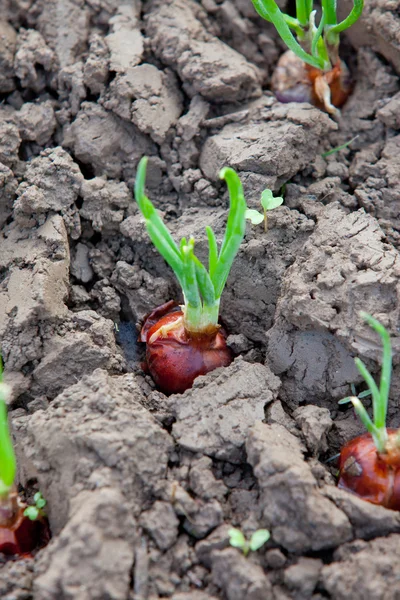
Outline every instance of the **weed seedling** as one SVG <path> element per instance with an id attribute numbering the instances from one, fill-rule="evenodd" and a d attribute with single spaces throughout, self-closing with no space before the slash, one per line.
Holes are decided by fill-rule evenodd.
<path id="1" fill-rule="evenodd" d="M 135 185 L 135 197 L 146 224 L 147 231 L 153 244 L 174 272 L 183 292 L 183 304 L 179 309 L 173 301 L 155 309 L 146 319 L 141 330 L 141 341 L 146 343 L 146 358 L 149 371 L 157 386 L 166 393 L 181 393 L 190 387 L 196 377 L 207 373 L 218 367 L 230 365 L 233 356 L 226 344 L 226 336 L 218 324 L 220 299 L 234 260 L 244 236 L 246 204 L 240 179 L 232 168 L 223 168 L 219 176 L 227 182 L 230 198 L 230 208 L 224 238 L 219 250 L 212 227 L 206 227 L 209 249 L 208 270 L 195 255 L 194 250 L 195 241 L 193 237 L 181 239 L 179 246 L 175 243 L 169 231 L 153 205 L 144 192 L 147 158 L 143 157 L 139 164 Z"/>
<path id="2" fill-rule="evenodd" d="M 359 136 L 358 134 L 351 139 L 343 144 L 333 148 L 332 149 L 321 154 L 322 157 L 324 158 L 328 157 L 345 149 L 349 147 L 349 145 L 355 141 Z"/>
<path id="3" fill-rule="evenodd" d="M 340 405 L 344 405 L 352 402 L 353 397 L 358 397 L 359 401 L 360 400 L 371 395 L 371 390 L 367 389 L 358 394 L 356 393 L 356 389 L 354 383 L 350 384 L 351 392 L 351 396 L 345 397 L 338 401 L 339 406 Z"/>
<path id="4" fill-rule="evenodd" d="M 365 321 L 380 335 L 383 346 L 383 354 L 381 375 L 379 388 L 365 364 L 359 358 L 355 358 L 356 365 L 368 386 L 372 396 L 373 419 L 371 419 L 360 399 L 355 396 L 350 398 L 355 410 L 368 432 L 348 442 L 341 450 L 339 464 L 339 477 L 338 486 L 372 503 L 381 505 L 394 510 L 400 510 L 400 430 L 386 429 L 386 420 L 392 365 L 392 352 L 390 336 L 385 327 L 369 314 L 361 313 Z"/>
<path id="5" fill-rule="evenodd" d="M 246 219 L 250 220 L 253 225 L 257 225 L 264 222 L 264 229 L 266 233 L 268 226 L 267 215 L 267 211 L 273 210 L 281 205 L 285 200 L 281 197 L 274 197 L 272 191 L 267 189 L 262 192 L 261 199 L 261 205 L 263 209 L 263 213 L 260 212 L 254 209 L 247 209 L 245 215 Z"/>
<path id="6" fill-rule="evenodd" d="M 250 551 L 256 551 L 262 547 L 270 538 L 270 533 L 267 529 L 262 529 L 258 530 L 252 534 L 250 540 L 247 540 L 244 535 L 239 529 L 235 528 L 231 528 L 228 533 L 229 533 L 229 542 L 232 547 L 238 548 L 242 550 L 244 556 L 247 556 Z"/>
<path id="7" fill-rule="evenodd" d="M 28 506 L 24 511 L 24 516 L 28 517 L 29 519 L 33 521 L 37 520 L 46 516 L 46 513 L 44 509 L 47 503 L 43 497 L 40 491 L 34 494 L 34 505 Z"/>
<path id="8" fill-rule="evenodd" d="M 354 0 L 353 7 L 349 15 L 339 23 L 337 19 L 337 0 L 321 0 L 321 15 L 318 25 L 316 21 L 317 10 L 313 10 L 313 0 L 296 0 L 296 17 L 283 13 L 274 0 L 252 0 L 253 5 L 260 16 L 274 25 L 281 38 L 289 49 L 280 59 L 272 80 L 272 85 L 279 100 L 283 102 L 295 101 L 300 102 L 309 101 L 333 114 L 346 100 L 351 90 L 348 70 L 344 62 L 340 60 L 339 53 L 340 34 L 354 24 L 360 18 L 363 8 L 363 0 Z"/>
<path id="9" fill-rule="evenodd" d="M 16 467 L 16 459 L 9 431 L 6 404 L 9 394 L 9 387 L 3 382 L 2 365 L 0 360 L 0 553 L 10 555 L 27 555 L 44 541 L 44 534 L 48 535 L 48 526 L 39 511 L 43 508 L 43 498 L 36 495 L 36 507 L 26 507 L 19 497 L 15 487 Z M 34 513 L 24 514 L 34 508 L 38 509 L 35 519 L 31 520 Z"/>

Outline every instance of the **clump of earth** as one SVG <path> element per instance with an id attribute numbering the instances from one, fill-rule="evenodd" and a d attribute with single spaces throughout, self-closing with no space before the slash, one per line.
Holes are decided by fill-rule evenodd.
<path id="1" fill-rule="evenodd" d="M 353 359 L 359 355 L 375 375 L 380 372 L 381 343 L 359 316 L 360 309 L 373 314 L 387 327 L 393 339 L 394 367 L 388 426 L 399 427 L 400 211 L 400 17 L 389 2 L 370 1 L 360 22 L 343 38 L 342 52 L 352 71 L 355 89 L 336 120 L 308 104 L 280 104 L 268 89 L 273 68 L 284 48 L 273 27 L 258 18 L 247 0 L 155 0 L 150 2 L 106 0 L 1 0 L 0 35 L 0 340 L 6 379 L 13 389 L 9 412 L 18 461 L 18 484 L 28 497 L 39 489 L 47 501 L 52 541 L 32 558 L 3 560 L 0 572 L 1 600 L 158 600 L 273 600 L 394 598 L 399 591 L 400 514 L 363 501 L 336 487 L 334 454 L 363 429 L 350 407 L 337 405 L 353 386 L 364 389 Z M 249 207 L 259 209 L 260 194 L 266 187 L 285 197 L 284 205 L 270 213 L 268 230 L 250 223 L 224 292 L 220 315 L 236 360 L 228 367 L 198 378 L 191 390 L 168 397 L 158 391 L 143 369 L 137 326 L 148 312 L 169 299 L 181 300 L 174 276 L 150 243 L 133 197 L 133 184 L 139 159 L 149 155 L 147 191 L 176 238 L 194 235 L 201 259 L 206 251 L 205 225 L 211 225 L 221 242 L 229 199 L 217 173 L 224 165 L 233 167 L 241 178 Z M 229 545 L 229 528 L 240 528 L 248 539 L 259 528 L 270 529 L 270 541 L 247 557 Z M 356 137 L 341 151 L 324 154 Z"/>

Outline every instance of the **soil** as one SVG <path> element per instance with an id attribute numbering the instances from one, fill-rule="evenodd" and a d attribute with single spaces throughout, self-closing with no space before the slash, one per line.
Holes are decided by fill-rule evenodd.
<path id="1" fill-rule="evenodd" d="M 20 490 L 40 489 L 47 502 L 52 541 L 32 559 L 2 560 L 0 571 L 1 600 L 213 600 L 394 599 L 400 597 L 400 513 L 366 503 L 336 486 L 336 463 L 332 459 L 344 443 L 364 431 L 350 407 L 337 405 L 353 384 L 364 389 L 352 357 L 361 356 L 373 373 L 379 373 L 380 341 L 358 316 L 361 309 L 376 315 L 393 335 L 394 367 L 388 426 L 400 427 L 400 259 L 400 16 L 390 0 L 369 0 L 364 17 L 343 40 L 343 56 L 353 73 L 354 91 L 336 120 L 308 104 L 280 104 L 268 89 L 273 68 L 284 49 L 273 28 L 255 15 L 249 0 L 0 0 L 0 275 L 0 338 L 7 382 L 12 386 L 10 417 L 18 457 Z M 190 391 L 166 397 L 140 368 L 143 355 L 136 326 L 148 312 L 169 299 L 181 300 L 174 276 L 150 243 L 131 191 L 139 158 L 149 154 L 147 190 L 176 237 L 195 235 L 199 257 L 206 256 L 204 225 L 212 225 L 220 242 L 227 213 L 227 193 L 217 174 L 227 164 L 239 171 L 249 207 L 258 208 L 262 189 L 285 193 L 285 204 L 270 214 L 268 231 L 250 224 L 223 296 L 221 318 L 236 358 L 230 366 L 198 378 Z M 228 543 L 229 527 L 239 527 L 248 537 L 258 528 L 269 528 L 271 540 L 246 558 Z M 324 157 L 323 153 L 357 136 L 346 149 Z"/>

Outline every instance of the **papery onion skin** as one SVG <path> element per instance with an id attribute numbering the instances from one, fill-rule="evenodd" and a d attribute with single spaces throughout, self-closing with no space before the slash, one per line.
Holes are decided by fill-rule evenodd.
<path id="1" fill-rule="evenodd" d="M 339 474 L 338 487 L 344 489 L 369 502 L 394 510 L 400 510 L 400 450 L 383 453 L 378 453 L 372 436 L 367 433 L 348 442 L 341 450 L 339 462 Z M 388 429 L 389 438 L 399 435 L 397 430 Z"/>
<path id="2" fill-rule="evenodd" d="M 204 375 L 217 368 L 228 366 L 233 360 L 233 353 L 226 344 L 226 333 L 220 328 L 212 327 L 201 333 L 192 333 L 185 330 L 183 323 L 183 314 L 174 302 L 169 302 L 157 308 L 147 316 L 141 331 L 141 341 L 146 343 L 146 359 L 148 369 L 157 387 L 166 394 L 182 393 L 191 387 L 196 377 Z M 166 328 L 167 332 L 159 335 L 161 327 Z"/>
<path id="3" fill-rule="evenodd" d="M 346 101 L 352 90 L 351 80 L 349 71 L 345 63 L 341 61 L 330 71 L 323 73 L 319 70 L 306 64 L 291 51 L 286 51 L 280 58 L 271 79 L 271 87 L 279 101 L 283 103 L 294 102 L 308 102 L 323 110 L 325 107 L 323 103 L 319 98 L 316 92 L 316 81 L 318 77 L 324 77 L 329 85 L 331 92 L 331 102 L 336 108 L 340 108 Z"/>

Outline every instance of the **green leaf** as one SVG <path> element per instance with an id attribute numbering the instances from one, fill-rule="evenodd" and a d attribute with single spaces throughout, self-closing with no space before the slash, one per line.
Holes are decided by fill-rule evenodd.
<path id="1" fill-rule="evenodd" d="M 0 479 L 6 488 L 11 488 L 14 482 L 16 473 L 16 460 L 14 451 L 9 431 L 7 411 L 5 400 L 6 396 L 5 388 L 5 384 L 1 383 L 0 386 Z"/>
<path id="2" fill-rule="evenodd" d="M 23 515 L 29 518 L 29 519 L 33 521 L 37 520 L 40 514 L 40 513 L 39 509 L 35 506 L 28 506 L 24 511 Z"/>
<path id="3" fill-rule="evenodd" d="M 364 5 L 364 0 L 354 0 L 353 8 L 347 18 L 339 23 L 332 26 L 329 30 L 328 34 L 328 38 L 330 41 L 330 37 L 333 33 L 332 43 L 335 41 L 335 36 L 341 32 L 347 29 L 355 23 L 360 17 L 362 13 Z"/>
<path id="4" fill-rule="evenodd" d="M 323 7 L 322 9 L 322 14 L 320 22 L 317 28 L 313 34 L 311 49 L 311 54 L 314 56 L 318 56 L 318 43 L 321 37 L 325 24 L 325 15 Z M 316 11 L 311 11 L 314 15 L 313 22 L 314 20 Z M 324 44 L 322 44 L 322 49 L 324 48 Z"/>
<path id="5" fill-rule="evenodd" d="M 216 299 L 219 299 L 225 286 L 234 259 L 244 238 L 246 225 L 245 214 L 247 208 L 240 179 L 233 169 L 226 167 L 220 171 L 220 178 L 225 180 L 228 187 L 230 199 L 230 208 L 224 237 L 215 271 L 213 275 L 212 280 L 214 286 Z"/>
<path id="6" fill-rule="evenodd" d="M 354 384 L 351 384 L 351 388 L 352 396 L 346 397 L 338 401 L 338 404 L 342 405 L 346 404 L 351 403 L 352 399 L 352 397 L 356 396 L 360 399 L 367 397 L 371 395 L 371 390 L 368 389 L 363 391 L 357 395 L 356 390 Z"/>
<path id="7" fill-rule="evenodd" d="M 245 213 L 245 217 L 248 221 L 249 219 L 253 225 L 257 225 L 263 222 L 264 220 L 264 215 L 258 211 L 253 209 L 247 209 Z"/>
<path id="8" fill-rule="evenodd" d="M 377 386 L 373 377 L 368 370 L 365 364 L 358 358 L 356 358 L 355 361 L 356 366 L 366 382 L 372 394 L 374 421 L 376 426 L 376 418 L 382 414 L 382 400 L 380 392 Z M 380 423 L 379 425 L 380 429 L 382 426 Z"/>
<path id="9" fill-rule="evenodd" d="M 345 397 L 341 399 L 338 402 L 339 405 L 343 405 L 346 404 L 351 403 L 351 398 L 353 397 Z"/>
<path id="10" fill-rule="evenodd" d="M 360 136 L 358 135 L 357 135 L 353 137 L 353 138 L 341 145 L 333 148 L 330 150 L 321 154 L 322 157 L 325 158 L 346 148 Z"/>
<path id="11" fill-rule="evenodd" d="M 303 61 L 318 69 L 324 69 L 325 67 L 331 65 L 325 65 L 324 61 L 312 56 L 305 51 L 296 40 L 291 31 L 287 23 L 283 14 L 274 0 L 252 0 L 253 5 L 258 14 L 263 18 L 273 23 L 277 31 L 287 47 L 291 50 Z"/>
<path id="12" fill-rule="evenodd" d="M 352 397 L 351 401 L 356 412 L 358 416 L 367 430 L 373 438 L 378 453 L 383 453 L 385 450 L 385 446 L 387 439 L 387 435 L 386 428 L 382 429 L 378 429 L 372 421 L 369 416 L 365 408 L 357 397 Z"/>
<path id="13" fill-rule="evenodd" d="M 337 21 L 337 10 L 336 3 L 337 5 L 337 0 L 321 0 L 322 8 L 323 12 L 325 13 L 326 23 L 330 25 L 335 25 Z"/>
<path id="14" fill-rule="evenodd" d="M 147 197 L 144 192 L 147 165 L 148 159 L 147 157 L 143 157 L 139 164 L 135 181 L 135 198 L 144 217 L 147 225 L 152 224 L 152 228 L 155 235 L 163 239 L 165 246 L 169 246 L 172 253 L 174 253 L 179 260 L 180 256 L 180 253 L 168 229 L 159 215 L 151 201 Z M 160 252 L 164 257 L 168 261 L 166 257 Z"/>
<path id="15" fill-rule="evenodd" d="M 196 267 L 193 258 L 194 239 L 190 238 L 188 245 L 182 245 L 182 255 L 184 268 L 183 271 L 183 280 L 184 284 L 183 286 L 185 297 L 185 299 L 192 307 L 197 308 L 201 305 L 201 301 L 196 276 Z"/>
<path id="16" fill-rule="evenodd" d="M 390 336 L 386 328 L 377 320 L 367 313 L 361 311 L 360 315 L 381 337 L 383 348 L 383 354 L 379 393 L 379 401 L 374 404 L 374 423 L 378 429 L 384 428 L 386 425 L 386 418 L 391 378 L 392 366 L 392 352 Z M 374 388 L 367 382 L 368 386 L 372 393 L 374 399 Z"/>
<path id="17" fill-rule="evenodd" d="M 159 230 L 153 222 L 147 221 L 146 227 L 150 238 L 157 250 L 173 270 L 182 287 L 183 277 L 184 265 L 181 257 L 171 250 L 171 248 L 164 236 L 159 235 Z"/>
<path id="18" fill-rule="evenodd" d="M 271 190 L 267 189 L 262 192 L 261 199 L 261 204 L 265 211 L 271 210 L 278 207 L 283 204 L 284 200 L 282 197 L 274 197 Z"/>
<path id="19" fill-rule="evenodd" d="M 36 492 L 34 496 L 34 501 L 37 508 L 42 509 L 47 503 L 45 499 L 43 497 L 40 491 L 38 492 Z"/>
<path id="20" fill-rule="evenodd" d="M 199 288 L 203 299 L 205 304 L 210 306 L 215 304 L 215 291 L 210 277 L 202 263 L 198 259 L 194 254 L 192 258 L 194 262 L 196 271 L 196 277 Z"/>
<path id="21" fill-rule="evenodd" d="M 296 16 L 298 20 L 300 25 L 303 27 L 307 27 L 309 18 L 309 13 L 307 13 L 306 4 L 306 0 L 296 0 Z"/>
<path id="22" fill-rule="evenodd" d="M 292 17 L 288 15 L 283 13 L 283 17 L 286 23 L 289 27 L 290 28 L 294 30 L 298 39 L 303 39 L 304 36 L 304 32 L 298 20 L 298 19 Z"/>
<path id="23" fill-rule="evenodd" d="M 262 547 L 270 538 L 270 533 L 268 530 L 264 529 L 260 529 L 253 533 L 250 540 L 250 550 L 252 551 L 256 551 Z"/>
<path id="24" fill-rule="evenodd" d="M 230 545 L 237 548 L 243 548 L 246 544 L 246 540 L 243 534 L 240 530 L 235 528 L 231 528 L 228 532 Z"/>
<path id="25" fill-rule="evenodd" d="M 206 226 L 206 232 L 208 240 L 209 246 L 209 274 L 212 280 L 214 275 L 218 260 L 218 249 L 216 240 L 214 232 L 210 226 Z"/>

